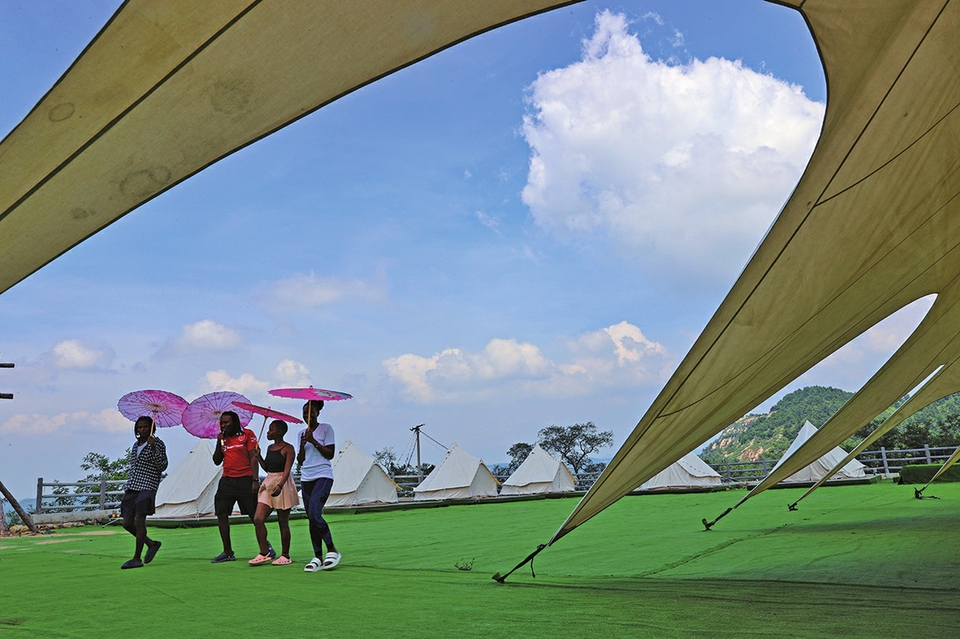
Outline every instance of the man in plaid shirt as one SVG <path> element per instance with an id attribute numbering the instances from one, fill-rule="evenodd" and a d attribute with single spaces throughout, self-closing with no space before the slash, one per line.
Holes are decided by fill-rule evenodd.
<path id="1" fill-rule="evenodd" d="M 168 464 L 164 442 L 153 435 L 153 419 L 148 416 L 142 416 L 137 419 L 134 429 L 137 442 L 131 447 L 129 475 L 120 509 L 123 520 L 123 527 L 136 538 L 135 556 L 121 565 L 121 569 L 139 568 L 152 561 L 161 545 L 160 541 L 152 540 L 147 536 L 146 525 L 146 516 L 155 513 L 155 500 L 162 474 Z M 145 544 L 148 548 L 142 560 L 141 554 Z"/>

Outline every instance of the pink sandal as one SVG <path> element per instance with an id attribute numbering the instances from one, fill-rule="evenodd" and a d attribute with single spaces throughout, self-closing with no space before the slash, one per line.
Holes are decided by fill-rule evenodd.
<path id="1" fill-rule="evenodd" d="M 281 555 L 276 559 L 271 564 L 277 566 L 282 565 L 290 565 L 292 562 L 290 558 Z"/>
<path id="2" fill-rule="evenodd" d="M 257 566 L 272 562 L 271 559 L 268 555 L 259 554 L 254 558 L 248 561 L 249 565 L 253 566 Z"/>

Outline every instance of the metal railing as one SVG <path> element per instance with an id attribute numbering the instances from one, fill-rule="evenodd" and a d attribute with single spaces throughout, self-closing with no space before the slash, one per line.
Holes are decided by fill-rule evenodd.
<path id="1" fill-rule="evenodd" d="M 77 512 L 96 510 L 110 510 L 118 508 L 126 479 L 83 482 L 59 482 L 45 483 L 42 477 L 37 479 L 36 513 Z M 907 449 L 886 449 L 882 447 L 875 451 L 865 451 L 856 457 L 863 464 L 866 475 L 897 474 L 903 466 L 918 463 L 928 464 L 946 461 L 954 451 L 955 447 L 933 447 L 925 444 L 923 448 Z M 726 484 L 747 484 L 761 481 L 771 472 L 777 461 L 761 457 L 756 461 L 736 462 L 726 462 L 711 465 L 721 476 L 721 481 Z M 398 475 L 392 478 L 398 484 L 400 497 L 412 497 L 414 488 L 418 485 L 418 475 Z M 601 473 L 581 473 L 577 478 L 576 491 L 588 491 Z M 294 472 L 294 479 L 299 489 L 299 475 Z M 502 483 L 508 476 L 501 475 L 496 478 Z"/>

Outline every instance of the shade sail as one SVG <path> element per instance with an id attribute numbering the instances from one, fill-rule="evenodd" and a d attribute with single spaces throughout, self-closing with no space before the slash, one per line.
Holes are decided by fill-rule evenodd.
<path id="1" fill-rule="evenodd" d="M 827 80 L 828 102 L 821 137 L 800 182 L 733 287 L 678 368 L 598 480 L 551 540 L 551 544 L 738 418 L 867 329 L 899 309 L 928 294 L 938 294 L 935 303 L 914 333 L 880 370 L 809 442 L 810 446 L 767 479 L 774 484 L 821 456 L 909 391 L 941 365 L 950 366 L 958 357 L 960 250 L 960 113 L 960 5 L 942 0 L 918 1 L 799 0 L 785 3 L 803 13 L 820 52 Z M 927 383 L 934 399 L 960 389 L 953 375 L 941 375 Z"/>
<path id="2" fill-rule="evenodd" d="M 369 0 L 292 2 L 240 0 L 210 2 L 132 0 L 126 1 L 66 73 L 0 145 L 0 293 L 136 207 L 221 158 L 365 84 L 471 36 L 525 16 L 571 2 L 552 0 L 397 0 L 387 3 Z"/>

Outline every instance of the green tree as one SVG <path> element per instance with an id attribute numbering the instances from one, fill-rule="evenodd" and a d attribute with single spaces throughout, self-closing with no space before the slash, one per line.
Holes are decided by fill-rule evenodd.
<path id="1" fill-rule="evenodd" d="M 108 481 L 126 481 L 129 476 L 129 456 L 132 450 L 128 448 L 124 455 L 114 460 L 103 454 L 91 452 L 84 457 L 80 465 L 80 469 L 89 473 L 84 477 L 77 482 L 100 482 L 102 478 Z M 84 505 L 99 504 L 100 485 L 76 486 L 75 494 L 80 496 L 78 503 Z M 166 476 L 165 472 L 162 477 Z"/>
<path id="2" fill-rule="evenodd" d="M 397 455 L 392 447 L 384 447 L 374 452 L 374 460 L 381 465 L 389 474 L 394 475 L 397 467 Z"/>
<path id="3" fill-rule="evenodd" d="M 579 474 L 588 464 L 593 463 L 588 456 L 601 449 L 613 445 L 613 431 L 606 431 L 598 432 L 593 421 L 565 426 L 552 425 L 538 431 L 538 442 L 543 449 L 558 456 L 569 465 L 575 474 Z"/>

